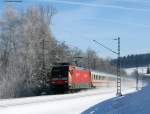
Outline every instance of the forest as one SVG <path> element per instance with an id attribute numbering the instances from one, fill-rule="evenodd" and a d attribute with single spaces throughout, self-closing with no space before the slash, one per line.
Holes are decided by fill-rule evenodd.
<path id="1" fill-rule="evenodd" d="M 148 67 L 150 64 L 150 53 L 145 53 L 147 54 L 138 54 L 132 55 L 134 54 L 126 56 L 120 58 L 121 62 L 121 66 L 122 68 L 126 68 L 141 67 Z M 111 60 L 112 65 L 115 65 L 117 62 L 117 60 L 115 59 L 113 60 Z"/>

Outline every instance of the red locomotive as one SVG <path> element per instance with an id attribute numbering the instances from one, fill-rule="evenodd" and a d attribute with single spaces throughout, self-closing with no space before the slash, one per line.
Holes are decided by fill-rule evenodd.
<path id="1" fill-rule="evenodd" d="M 93 88 L 99 86 L 112 86 L 112 83 L 115 86 L 114 80 L 116 80 L 116 76 L 100 72 L 93 71 L 79 67 L 74 66 L 67 64 L 65 64 L 61 63 L 63 64 L 58 64 L 53 66 L 51 73 L 51 79 L 50 84 L 52 88 L 52 90 L 61 92 L 72 91 L 77 91 L 82 89 L 86 89 Z"/>

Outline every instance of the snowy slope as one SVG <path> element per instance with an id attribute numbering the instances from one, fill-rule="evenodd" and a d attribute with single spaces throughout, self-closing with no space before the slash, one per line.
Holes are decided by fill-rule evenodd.
<path id="1" fill-rule="evenodd" d="M 150 86 L 149 86 L 147 87 L 146 87 L 142 90 L 138 92 L 131 94 L 126 95 L 121 97 L 117 97 L 112 99 L 96 105 L 81 113 L 84 114 L 150 114 Z"/>
<path id="2" fill-rule="evenodd" d="M 116 92 L 115 89 L 110 88 L 110 89 L 103 88 L 100 89 L 96 89 L 82 92 L 74 94 L 64 95 L 47 96 L 43 97 L 37 97 L 20 99 L 4 100 L 0 101 L 0 114 L 79 114 L 85 110 L 96 104 L 108 99 L 115 97 Z M 133 90 L 124 90 L 125 94 L 127 92 L 135 91 Z"/>

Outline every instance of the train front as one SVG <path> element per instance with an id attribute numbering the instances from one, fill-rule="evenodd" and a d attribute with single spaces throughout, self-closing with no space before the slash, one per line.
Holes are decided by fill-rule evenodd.
<path id="1" fill-rule="evenodd" d="M 53 67 L 51 73 L 51 80 L 50 84 L 51 82 L 51 87 L 53 91 L 53 92 L 62 93 L 68 91 L 68 77 L 69 65 L 57 65 Z"/>

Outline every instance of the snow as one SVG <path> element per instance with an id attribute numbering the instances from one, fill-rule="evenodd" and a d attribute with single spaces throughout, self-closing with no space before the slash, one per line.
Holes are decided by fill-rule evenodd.
<path id="1" fill-rule="evenodd" d="M 83 112 L 94 105 L 95 105 L 108 99 L 115 97 L 116 93 L 116 92 L 115 88 L 98 88 L 100 89 L 95 89 L 73 94 L 59 95 L 48 96 L 38 97 L 25 98 L 19 99 L 14 99 L 4 100 L 0 101 L 0 114 L 79 114 L 82 112 Z M 129 89 L 125 90 L 124 88 L 124 93 L 134 91 L 133 89 Z"/>
<path id="2" fill-rule="evenodd" d="M 136 71 L 134 70 L 138 69 L 138 72 L 144 74 L 146 74 L 147 70 L 147 67 L 137 67 L 139 68 L 134 67 L 133 68 L 129 68 L 123 69 L 128 73 L 126 74 L 131 75 L 133 71 Z"/>
<path id="3" fill-rule="evenodd" d="M 98 104 L 81 113 L 82 114 L 149 114 L 150 112 L 150 86 L 148 86 L 143 89 L 143 90 L 130 94 L 120 97 L 116 97 L 111 99 Z"/>

